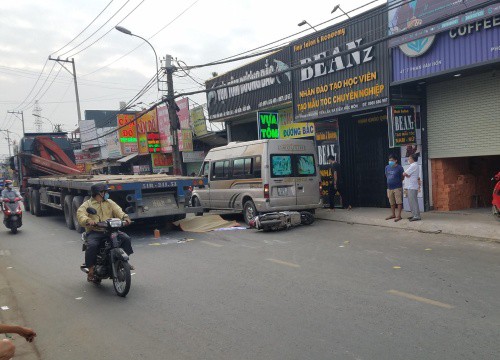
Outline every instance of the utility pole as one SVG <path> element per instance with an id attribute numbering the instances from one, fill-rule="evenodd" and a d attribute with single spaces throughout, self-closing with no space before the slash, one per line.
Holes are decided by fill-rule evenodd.
<path id="1" fill-rule="evenodd" d="M 170 122 L 170 126 L 172 138 L 172 147 L 173 165 L 173 169 L 174 175 L 182 175 L 182 164 L 179 150 L 178 139 L 178 130 L 180 126 L 178 117 L 177 112 L 178 108 L 175 101 L 174 97 L 173 78 L 173 73 L 175 68 L 172 64 L 172 58 L 170 55 L 166 55 L 165 61 L 166 63 L 165 67 L 167 76 L 167 100 L 168 110 Z"/>
<path id="2" fill-rule="evenodd" d="M 49 60 L 57 61 L 68 73 L 73 76 L 75 91 L 76 101 L 77 107 L 78 119 L 79 123 L 82 119 L 81 118 L 81 114 L 79 97 L 77 81 L 75 63 L 73 57 L 71 60 L 67 59 L 65 60 L 57 58 L 53 58 L 49 55 Z M 65 67 L 62 63 L 71 63 L 72 65 L 72 72 Z"/>
<path id="3" fill-rule="evenodd" d="M 12 114 L 16 115 L 19 115 L 20 113 L 21 117 L 20 119 L 22 123 L 23 133 L 23 137 L 25 134 L 25 127 L 23 111 L 8 111 L 6 112 Z"/>
<path id="4" fill-rule="evenodd" d="M 10 131 L 8 130 L 0 130 L 0 131 L 5 132 L 6 132 L 7 136 L 6 138 L 8 143 L 9 159 L 12 155 L 11 154 L 10 144 L 11 146 L 10 135 Z"/>

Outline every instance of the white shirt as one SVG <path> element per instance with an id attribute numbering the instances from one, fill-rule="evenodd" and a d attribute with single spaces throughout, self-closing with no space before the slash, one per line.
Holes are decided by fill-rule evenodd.
<path id="1" fill-rule="evenodd" d="M 419 188 L 418 180 L 419 176 L 419 166 L 417 162 L 413 162 L 405 172 L 410 177 L 405 178 L 405 188 L 407 189 L 414 190 L 418 190 Z"/>

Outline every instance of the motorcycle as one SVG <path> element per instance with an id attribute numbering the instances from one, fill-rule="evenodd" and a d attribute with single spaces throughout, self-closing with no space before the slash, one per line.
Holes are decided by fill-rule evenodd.
<path id="1" fill-rule="evenodd" d="M 494 188 L 492 196 L 492 212 L 495 217 L 500 220 L 500 172 L 498 172 L 491 180 L 497 182 Z"/>
<path id="2" fill-rule="evenodd" d="M 119 230 L 125 226 L 126 222 L 116 218 L 112 218 L 97 223 L 96 226 L 104 229 L 107 236 L 106 240 L 100 247 L 98 251 L 96 264 L 94 267 L 94 275 L 95 279 L 94 283 L 98 284 L 104 279 L 112 279 L 114 288 L 118 296 L 125 297 L 129 292 L 131 284 L 131 273 L 130 264 L 128 263 L 129 257 L 121 247 L 120 232 Z M 82 251 L 87 250 L 87 244 L 86 233 L 83 233 L 81 238 L 83 242 Z M 95 215 L 98 212 L 93 208 L 87 208 L 87 213 Z M 81 265 L 81 270 L 88 275 L 89 270 L 85 265 Z"/>
<path id="3" fill-rule="evenodd" d="M 258 230 L 263 230 L 264 232 L 273 231 L 277 231 L 284 230 L 301 225 L 311 225 L 315 220 L 314 215 L 310 212 L 304 211 L 300 212 L 294 211 L 284 211 L 282 212 L 278 212 L 268 213 L 261 215 L 257 216 L 249 222 L 249 226 Z"/>
<path id="4" fill-rule="evenodd" d="M 4 214 L 4 218 L 3 222 L 6 227 L 9 228 L 12 234 L 16 234 L 18 230 L 22 225 L 22 215 L 21 200 L 20 196 L 15 198 L 4 198 L 2 202 L 2 211 Z"/>

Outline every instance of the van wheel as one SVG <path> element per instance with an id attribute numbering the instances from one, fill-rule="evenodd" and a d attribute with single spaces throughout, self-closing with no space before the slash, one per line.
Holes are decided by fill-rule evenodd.
<path id="1" fill-rule="evenodd" d="M 76 229 L 73 221 L 72 210 L 72 206 L 73 196 L 71 195 L 66 195 L 64 198 L 64 206 L 63 206 L 66 225 L 68 229 L 72 230 Z"/>
<path id="2" fill-rule="evenodd" d="M 201 207 L 201 203 L 198 197 L 193 197 L 192 202 L 192 206 L 195 207 Z M 194 214 L 197 216 L 202 216 L 203 214 L 203 212 L 198 212 Z"/>
<path id="3" fill-rule="evenodd" d="M 250 221 L 252 220 L 258 215 L 257 210 L 253 201 L 249 200 L 244 203 L 243 212 L 244 219 L 246 224 L 249 225 Z"/>
<path id="4" fill-rule="evenodd" d="M 77 212 L 84 200 L 83 196 L 75 196 L 72 201 L 72 208 L 71 214 L 72 212 L 72 217 L 75 229 L 78 233 L 83 233 L 85 228 L 81 226 L 78 222 L 77 216 Z"/>

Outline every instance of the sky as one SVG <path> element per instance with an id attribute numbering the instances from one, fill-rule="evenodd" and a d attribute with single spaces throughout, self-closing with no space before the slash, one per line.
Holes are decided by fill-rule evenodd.
<path id="1" fill-rule="evenodd" d="M 118 110 L 120 101 L 129 102 L 156 73 L 155 56 L 152 49 L 141 39 L 118 32 L 114 27 L 119 25 L 150 41 L 160 58 L 168 54 L 188 65 L 203 64 L 238 54 L 303 31 L 292 39 L 308 34 L 313 30 L 296 26 L 304 19 L 314 26 L 329 20 L 320 29 L 345 20 L 345 16 L 331 20 L 342 13 L 330 14 L 336 3 L 351 16 L 382 4 L 386 1 L 350 0 L 275 1 L 257 0 L 188 0 L 183 1 L 157 0 L 20 0 L 0 2 L 0 104 L 0 130 L 11 130 L 11 140 L 18 140 L 22 134 L 22 124 L 19 118 L 7 111 L 24 111 L 26 133 L 35 131 L 34 105 L 37 99 L 41 109 L 42 131 L 51 131 L 51 124 L 61 124 L 64 131 L 72 131 L 77 127 L 78 119 L 74 86 L 72 76 L 55 61 L 47 60 L 49 56 L 75 60 L 82 119 L 86 110 Z M 212 72 L 223 73 L 253 60 L 243 61 L 192 70 L 189 77 L 174 77 L 174 88 L 178 93 L 200 90 L 204 81 L 211 77 Z M 157 100 L 161 95 L 155 86 L 138 100 L 143 106 Z M 0 132 L 0 159 L 9 154 L 4 132 Z M 201 105 L 206 102 L 205 94 L 189 97 Z M 370 2 L 363 10 L 350 11 Z"/>

